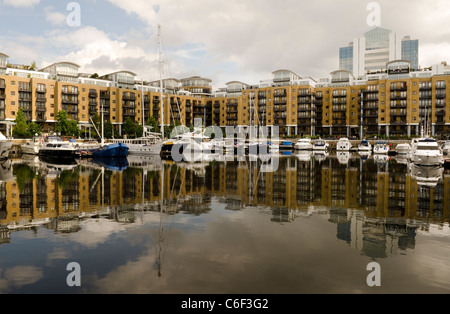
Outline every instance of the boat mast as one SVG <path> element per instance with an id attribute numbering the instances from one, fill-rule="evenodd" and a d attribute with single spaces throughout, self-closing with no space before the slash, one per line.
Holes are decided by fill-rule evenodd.
<path id="1" fill-rule="evenodd" d="M 102 124 L 101 123 L 102 127 L 101 143 L 102 148 L 104 145 L 104 107 L 102 102 L 101 116 Z"/>
<path id="2" fill-rule="evenodd" d="M 159 60 L 160 80 L 160 99 L 161 119 L 161 128 L 162 138 L 163 140 L 165 136 L 164 131 L 164 113 L 163 94 L 163 89 L 162 70 L 162 62 L 161 43 L 161 27 L 162 26 L 158 25 L 158 40 L 159 56 Z"/>

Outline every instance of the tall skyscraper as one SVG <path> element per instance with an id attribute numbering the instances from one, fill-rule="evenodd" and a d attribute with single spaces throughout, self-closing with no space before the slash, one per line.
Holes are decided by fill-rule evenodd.
<path id="1" fill-rule="evenodd" d="M 363 76 L 368 72 L 384 71 L 388 62 L 400 59 L 410 61 L 412 68 L 418 69 L 418 40 L 411 40 L 408 36 L 401 40 L 397 35 L 390 30 L 379 27 L 377 27 L 363 34 L 364 36 L 356 38 L 346 47 L 339 48 L 339 66 L 340 70 L 348 70 L 357 78 Z"/>
<path id="2" fill-rule="evenodd" d="M 340 65 L 339 69 L 342 70 L 346 70 L 352 72 L 353 72 L 353 43 L 351 42 L 348 47 L 341 47 L 339 53 L 339 57 Z"/>
<path id="3" fill-rule="evenodd" d="M 418 45 L 418 40 L 411 40 L 410 36 L 406 36 L 402 39 L 401 43 L 402 49 L 402 59 L 410 61 L 411 65 L 411 69 L 418 70 L 419 66 L 418 61 L 418 52 L 419 48 Z"/>

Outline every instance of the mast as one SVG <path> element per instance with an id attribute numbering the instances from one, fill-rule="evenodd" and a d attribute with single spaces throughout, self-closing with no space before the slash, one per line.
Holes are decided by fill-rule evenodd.
<path id="1" fill-rule="evenodd" d="M 102 102 L 102 107 L 101 111 L 102 111 L 101 117 L 102 123 L 102 130 L 101 141 L 101 145 L 103 148 L 104 144 L 104 107 Z"/>
<path id="2" fill-rule="evenodd" d="M 145 106 L 144 95 L 143 79 L 142 78 L 141 85 L 141 95 L 142 111 L 142 118 L 143 134 L 143 138 L 145 135 L 145 119 L 144 110 Z"/>
<path id="3" fill-rule="evenodd" d="M 162 26 L 158 25 L 158 40 L 159 56 L 159 60 L 160 80 L 160 99 L 161 119 L 161 127 L 162 139 L 164 140 L 165 135 L 164 132 L 164 113 L 163 94 L 163 89 L 162 70 L 162 62 L 161 43 L 161 27 Z"/>

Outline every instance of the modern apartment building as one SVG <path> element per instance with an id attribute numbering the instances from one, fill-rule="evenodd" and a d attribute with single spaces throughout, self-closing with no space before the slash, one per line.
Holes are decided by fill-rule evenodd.
<path id="1" fill-rule="evenodd" d="M 410 36 L 406 36 L 402 39 L 395 33 L 388 29 L 377 27 L 367 32 L 363 36 L 355 38 L 347 47 L 341 47 L 339 50 L 339 69 L 349 71 L 357 78 L 363 77 L 367 72 L 381 72 L 386 70 L 386 64 L 391 61 L 398 60 L 404 60 L 410 62 L 411 68 L 416 71 L 419 67 L 418 61 L 419 45 L 418 40 L 412 40 Z"/>
<path id="2" fill-rule="evenodd" d="M 285 69 L 274 71 L 272 79 L 262 81 L 253 85 L 238 81 L 227 82 L 224 87 L 212 92 L 211 80 L 197 76 L 181 80 L 170 78 L 163 80 L 163 107 L 161 101 L 160 81 L 144 82 L 135 79 L 136 74 L 128 71 L 118 72 L 99 77 L 78 72 L 79 66 L 69 62 L 56 63 L 39 71 L 34 71 L 22 66 L 7 65 L 0 77 L 0 131 L 11 136 L 18 110 L 22 109 L 27 120 L 41 123 L 45 132 L 53 131 L 56 125 L 56 116 L 60 110 L 65 110 L 81 129 L 90 132 L 92 127 L 91 116 L 103 113 L 104 119 L 112 123 L 118 134 L 122 134 L 123 125 L 128 118 L 138 123 L 146 122 L 154 116 L 159 124 L 170 125 L 179 124 L 193 126 L 197 118 L 204 126 L 233 127 L 237 130 L 251 126 L 268 126 L 270 134 L 278 128 L 279 136 L 361 136 L 361 130 L 364 136 L 406 136 L 419 135 L 423 131 L 435 136 L 446 137 L 450 129 L 450 68 L 443 63 L 426 70 L 411 71 L 411 64 L 403 59 L 387 62 L 385 72 L 367 74 L 360 78 L 355 77 L 349 70 L 338 70 L 330 73 L 330 77 L 318 80 L 308 77 L 301 77 L 292 71 Z M 2 54 L 0 60 L 7 60 L 7 56 Z M 161 120 L 163 110 L 165 121 Z"/>

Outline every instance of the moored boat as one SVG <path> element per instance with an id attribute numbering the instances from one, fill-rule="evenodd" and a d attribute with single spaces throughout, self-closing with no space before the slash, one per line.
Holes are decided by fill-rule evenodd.
<path id="1" fill-rule="evenodd" d="M 373 149 L 374 154 L 388 154 L 390 149 L 389 144 L 385 141 L 377 141 Z"/>
<path id="2" fill-rule="evenodd" d="M 128 150 L 129 150 L 128 146 L 122 143 L 114 143 L 110 144 L 107 144 L 99 148 L 95 149 L 91 151 L 93 157 L 102 158 L 116 158 L 127 157 L 128 155 Z"/>
<path id="3" fill-rule="evenodd" d="M 313 149 L 315 151 L 328 151 L 329 147 L 329 145 L 325 140 L 319 139 L 314 142 Z"/>
<path id="4" fill-rule="evenodd" d="M 429 137 L 423 138 L 413 139 L 411 145 L 411 151 L 410 158 L 413 163 L 417 165 L 426 166 L 439 166 L 444 164 L 443 154 L 437 142 L 434 138 Z"/>
<path id="5" fill-rule="evenodd" d="M 64 141 L 61 137 L 57 136 L 46 136 L 39 150 L 38 156 L 57 158 L 76 158 L 80 157 L 79 147 L 77 143 L 72 141 Z"/>
<path id="6" fill-rule="evenodd" d="M 350 151 L 352 147 L 352 145 L 348 138 L 340 138 L 337 143 L 336 146 L 336 150 L 339 151 Z"/>
<path id="7" fill-rule="evenodd" d="M 39 153 L 39 149 L 40 149 L 44 142 L 44 137 L 40 136 L 36 136 L 31 139 L 21 144 L 20 148 L 21 148 L 21 154 L 38 155 Z"/>
<path id="8" fill-rule="evenodd" d="M 395 148 L 396 153 L 400 155 L 408 155 L 411 151 L 411 146 L 407 143 L 399 143 Z"/>
<path id="9" fill-rule="evenodd" d="M 12 145 L 12 141 L 7 139 L 0 131 L 0 159 L 6 159 L 9 157 L 9 153 L 11 149 Z"/>
<path id="10" fill-rule="evenodd" d="M 313 145 L 311 139 L 309 138 L 302 138 L 297 141 L 294 146 L 295 150 L 311 150 L 313 149 Z"/>
<path id="11" fill-rule="evenodd" d="M 372 146 L 368 140 L 362 140 L 358 146 L 358 151 L 372 151 Z"/>

